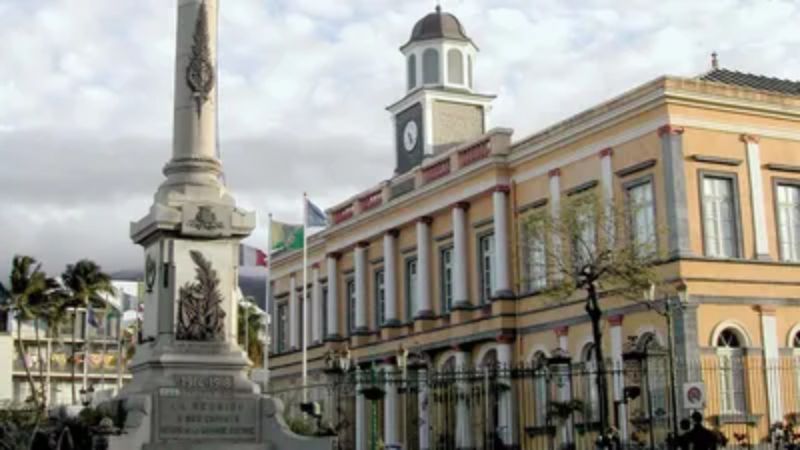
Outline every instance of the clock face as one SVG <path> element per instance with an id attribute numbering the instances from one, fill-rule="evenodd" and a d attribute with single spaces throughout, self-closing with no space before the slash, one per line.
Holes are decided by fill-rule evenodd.
<path id="1" fill-rule="evenodd" d="M 404 147 L 406 151 L 411 151 L 416 147 L 419 136 L 419 129 L 417 124 L 415 120 L 411 120 L 406 123 L 404 129 L 402 138 Z"/>

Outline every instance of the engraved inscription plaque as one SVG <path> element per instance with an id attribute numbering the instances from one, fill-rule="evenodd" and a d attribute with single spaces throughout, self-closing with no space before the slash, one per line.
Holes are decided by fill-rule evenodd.
<path id="1" fill-rule="evenodd" d="M 218 397 L 196 394 L 184 394 L 172 395 L 160 392 L 157 396 L 157 421 L 156 426 L 159 440 L 170 441 L 214 440 L 219 441 L 254 442 L 258 440 L 259 413 L 257 396 L 228 396 Z"/>

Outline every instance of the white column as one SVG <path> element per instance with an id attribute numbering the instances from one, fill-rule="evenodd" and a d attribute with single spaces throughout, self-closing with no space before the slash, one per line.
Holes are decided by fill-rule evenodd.
<path id="1" fill-rule="evenodd" d="M 293 274 L 290 279 L 289 313 L 289 323 L 290 339 L 289 346 L 291 350 L 295 350 L 299 348 L 300 343 L 299 338 L 300 334 L 299 331 L 299 303 L 296 285 L 296 278 Z"/>
<path id="2" fill-rule="evenodd" d="M 385 446 L 396 445 L 400 445 L 400 436 L 398 410 L 398 394 L 397 375 L 395 366 L 391 365 L 385 365 L 383 369 L 386 379 L 385 387 L 384 412 L 384 442 Z"/>
<path id="3" fill-rule="evenodd" d="M 463 449 L 472 447 L 472 430 L 470 422 L 470 407 L 468 399 L 469 395 L 469 386 L 467 382 L 463 381 L 458 381 L 456 386 L 457 392 L 456 417 L 456 448 Z M 468 353 L 462 350 L 455 353 L 456 363 L 456 371 L 469 371 L 470 358 Z"/>
<path id="4" fill-rule="evenodd" d="M 509 186 L 498 186 L 493 193 L 493 213 L 494 229 L 495 251 L 495 275 L 496 283 L 494 295 L 497 298 L 509 298 L 513 297 L 513 292 L 511 288 L 510 269 L 510 260 L 509 251 L 510 247 L 508 217 L 508 209 Z"/>
<path id="5" fill-rule="evenodd" d="M 565 326 L 555 330 L 558 342 L 558 348 L 565 352 L 569 351 L 568 335 L 569 329 Z M 574 442 L 573 435 L 573 427 L 565 423 L 559 426 L 559 431 L 562 441 L 562 445 L 570 444 Z M 559 391 L 559 398 L 561 402 L 567 402 L 571 400 L 571 379 L 566 379 Z"/>
<path id="6" fill-rule="evenodd" d="M 512 445 L 516 444 L 517 428 L 515 397 L 510 372 L 512 368 L 512 345 L 509 340 L 505 340 L 497 345 L 497 358 L 501 373 L 501 382 L 506 384 L 510 389 L 498 392 L 498 432 L 505 445 Z"/>
<path id="7" fill-rule="evenodd" d="M 427 372 L 421 369 L 418 373 L 419 384 L 418 397 L 418 406 L 419 422 L 418 426 L 419 446 L 420 450 L 427 450 L 431 447 L 430 436 L 430 414 L 429 410 L 431 402 L 427 380 Z"/>
<path id="8" fill-rule="evenodd" d="M 400 322 L 398 318 L 396 293 L 397 291 L 396 246 L 397 230 L 390 230 L 384 234 L 383 241 L 384 265 L 385 314 L 385 326 L 399 326 Z"/>
<path id="9" fill-rule="evenodd" d="M 453 234 L 453 305 L 454 309 L 467 307 L 468 308 L 472 306 L 469 299 L 468 282 L 467 261 L 468 257 L 467 238 L 467 222 L 466 215 L 469 204 L 463 203 L 459 203 L 452 208 Z"/>
<path id="10" fill-rule="evenodd" d="M 561 173 L 560 169 L 554 169 L 549 172 L 549 193 L 550 215 L 553 222 L 557 224 L 560 217 L 560 202 L 561 196 L 560 179 Z M 553 253 L 557 255 L 560 254 L 561 248 L 561 242 L 558 234 L 553 234 L 552 237 Z M 556 270 L 551 273 L 554 279 L 558 280 L 562 277 L 560 271 Z"/>
<path id="11" fill-rule="evenodd" d="M 764 366 L 767 391 L 769 418 L 769 423 L 772 424 L 784 420 L 781 396 L 781 389 L 779 344 L 778 340 L 776 319 L 774 308 L 762 306 L 760 308 L 762 337 L 764 356 Z"/>
<path id="12" fill-rule="evenodd" d="M 367 450 L 368 446 L 367 437 L 367 428 L 369 425 L 367 420 L 366 407 L 366 398 L 360 392 L 364 386 L 360 379 L 364 372 L 356 374 L 358 380 L 356 386 L 355 437 L 355 450 Z"/>
<path id="13" fill-rule="evenodd" d="M 618 406 L 618 417 L 620 417 L 620 436 L 624 443 L 628 438 L 626 405 L 622 403 L 624 394 L 624 376 L 622 355 L 623 351 L 623 332 L 622 327 L 623 315 L 613 316 L 608 318 L 608 322 L 610 329 L 609 334 L 611 341 L 612 379 L 614 400 Z"/>
<path id="14" fill-rule="evenodd" d="M 614 204 L 614 177 L 612 169 L 612 159 L 613 151 L 611 147 L 601 150 L 599 154 L 601 170 L 601 186 L 603 198 L 602 198 L 604 206 L 606 218 L 606 226 L 608 231 L 614 230 L 614 215 L 615 211 Z M 613 240 L 615 234 L 611 232 L 604 232 L 605 237 Z"/>
<path id="15" fill-rule="evenodd" d="M 322 317 L 322 291 L 319 279 L 319 264 L 315 263 L 312 267 L 312 297 L 311 301 L 312 305 L 311 314 L 311 341 L 316 344 L 322 340 L 322 325 L 321 321 Z"/>
<path id="16" fill-rule="evenodd" d="M 760 156 L 760 149 L 758 137 L 750 135 L 741 135 L 741 139 L 746 145 L 747 158 L 750 190 L 753 212 L 753 221 L 755 241 L 755 251 L 757 259 L 770 259 L 769 250 L 769 234 L 767 226 L 765 200 L 763 189 L 763 183 Z"/>
<path id="17" fill-rule="evenodd" d="M 416 227 L 417 237 L 417 309 L 415 312 L 414 319 L 425 319 L 433 317 L 430 295 L 431 290 L 430 281 L 430 228 L 431 220 L 428 216 L 418 219 Z"/>
<path id="18" fill-rule="evenodd" d="M 338 258 L 338 254 L 332 254 L 327 256 L 327 270 L 328 274 L 327 279 L 327 333 L 326 339 L 338 339 L 342 337 L 339 331 L 338 310 Z"/>
<path id="19" fill-rule="evenodd" d="M 355 279 L 355 293 L 356 297 L 355 304 L 356 308 L 355 315 L 355 329 L 356 333 L 368 332 L 367 313 L 367 305 L 366 301 L 367 297 L 367 246 L 360 242 L 356 247 L 354 251 Z"/>

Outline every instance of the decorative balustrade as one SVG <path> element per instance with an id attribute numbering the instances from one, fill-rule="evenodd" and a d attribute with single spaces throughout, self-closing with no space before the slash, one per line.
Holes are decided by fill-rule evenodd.
<path id="1" fill-rule="evenodd" d="M 383 200 L 382 197 L 382 191 L 378 190 L 361 197 L 358 200 L 361 213 L 362 212 L 369 210 L 381 205 Z"/>
<path id="2" fill-rule="evenodd" d="M 332 217 L 334 224 L 338 224 L 343 222 L 353 217 L 354 213 L 354 209 L 352 204 L 351 204 L 333 212 Z"/>
<path id="3" fill-rule="evenodd" d="M 429 166 L 422 169 L 422 174 L 423 182 L 427 184 L 435 180 L 443 177 L 447 175 L 451 172 L 450 165 L 450 158 L 444 159 L 434 164 Z"/>
<path id="4" fill-rule="evenodd" d="M 459 167 L 464 167 L 475 163 L 488 157 L 491 151 L 488 145 L 489 141 L 487 139 L 467 148 L 459 151 L 458 155 Z"/>

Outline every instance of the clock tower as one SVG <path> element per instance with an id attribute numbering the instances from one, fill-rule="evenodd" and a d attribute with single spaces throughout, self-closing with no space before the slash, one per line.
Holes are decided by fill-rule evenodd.
<path id="1" fill-rule="evenodd" d="M 461 23 L 454 15 L 442 12 L 438 5 L 436 10 L 424 17 L 415 24 L 408 42 L 400 48 L 406 60 L 407 93 L 404 97 L 387 108 L 392 115 L 395 132 L 396 160 L 396 174 L 402 174 L 421 164 L 425 158 L 439 153 L 459 144 L 484 134 L 487 129 L 487 119 L 494 95 L 479 94 L 473 91 L 473 70 L 478 49 L 471 39 L 467 36 Z"/>

